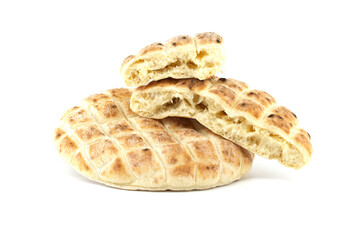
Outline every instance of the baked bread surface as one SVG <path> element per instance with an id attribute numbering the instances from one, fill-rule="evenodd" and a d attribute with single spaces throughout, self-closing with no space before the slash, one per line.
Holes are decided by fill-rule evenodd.
<path id="1" fill-rule="evenodd" d="M 297 169 L 302 167 L 309 162 L 312 154 L 312 146 L 310 142 L 310 135 L 303 129 L 299 127 L 297 116 L 286 107 L 278 105 L 273 97 L 263 91 L 250 89 L 246 83 L 228 78 L 213 77 L 203 81 L 195 79 L 166 79 L 150 83 L 146 86 L 137 87 L 131 99 L 131 109 L 140 115 L 146 117 L 160 119 L 171 116 L 194 118 L 207 128 L 227 139 L 236 143 L 248 150 L 269 159 L 277 159 L 283 165 Z"/>
<path id="2" fill-rule="evenodd" d="M 193 37 L 186 35 L 178 36 L 170 39 L 164 44 L 158 42 L 147 46 L 140 51 L 136 56 L 130 55 L 123 61 L 120 72 L 127 86 L 138 86 L 147 84 L 150 80 L 154 81 L 171 77 L 176 79 L 193 77 L 202 80 L 210 77 L 221 71 L 224 63 L 223 42 L 222 37 L 215 33 L 211 32 L 206 32 L 197 34 Z"/>
<path id="3" fill-rule="evenodd" d="M 86 177 L 113 187 L 125 189 L 158 190 L 181 190 L 204 189 L 227 184 L 240 178 L 250 170 L 254 155 L 248 151 L 227 140 L 215 134 L 201 125 L 197 121 L 183 118 L 169 118 L 158 120 L 141 117 L 130 110 L 130 98 L 133 92 L 128 89 L 112 89 L 100 94 L 93 95 L 83 100 L 81 104 L 67 111 L 61 119 L 60 125 L 55 131 L 55 142 L 58 151 L 65 161 Z"/>

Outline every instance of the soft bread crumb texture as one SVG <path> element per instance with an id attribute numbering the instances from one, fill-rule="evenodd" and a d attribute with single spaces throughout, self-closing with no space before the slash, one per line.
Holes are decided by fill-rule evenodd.
<path id="1" fill-rule="evenodd" d="M 170 116 L 193 118 L 215 133 L 238 144 L 247 150 L 269 159 L 276 159 L 282 164 L 292 168 L 299 169 L 308 163 L 312 154 L 312 147 L 309 134 L 298 126 L 298 120 L 295 114 L 285 107 L 278 105 L 273 97 L 263 91 L 249 89 L 247 84 L 233 79 L 213 77 L 203 81 L 195 79 L 165 79 L 136 89 L 131 99 L 131 109 L 142 116 L 151 118 L 160 119 Z"/>
<path id="2" fill-rule="evenodd" d="M 199 33 L 193 37 L 186 35 L 177 36 L 168 40 L 165 44 L 159 43 L 154 43 L 144 48 L 136 56 L 130 55 L 123 61 L 120 72 L 127 86 L 138 86 L 147 84 L 151 80 L 155 81 L 169 77 L 178 79 L 183 78 L 188 78 L 192 77 L 203 80 L 212 76 L 221 71 L 224 63 L 223 38 L 217 34 L 212 32 Z"/>
<path id="3" fill-rule="evenodd" d="M 133 92 L 128 89 L 112 89 L 100 94 L 93 95 L 83 100 L 80 105 L 68 110 L 61 119 L 59 127 L 55 131 L 54 137 L 57 149 L 61 156 L 80 173 L 86 177 L 113 187 L 124 189 L 157 191 L 164 190 L 182 190 L 205 189 L 227 184 L 239 179 L 250 170 L 254 156 L 253 154 L 237 145 L 215 134 L 201 125 L 195 120 L 183 118 L 167 118 L 158 120 L 140 117 L 130 109 L 130 98 Z"/>

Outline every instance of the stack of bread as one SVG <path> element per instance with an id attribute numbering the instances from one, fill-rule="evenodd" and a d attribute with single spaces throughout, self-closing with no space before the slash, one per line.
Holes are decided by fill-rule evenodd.
<path id="1" fill-rule="evenodd" d="M 230 78 L 219 78 L 214 75 L 221 71 L 224 64 L 223 38 L 215 33 L 207 32 L 192 37 L 185 35 L 172 38 L 165 43 L 154 43 L 144 48 L 136 55 L 131 55 L 124 60 L 120 71 L 125 84 L 136 89 L 126 88 L 113 89 L 87 97 L 77 106 L 67 111 L 61 119 L 60 125 L 55 132 L 55 140 L 58 152 L 72 166 L 84 176 L 107 185 L 123 189 L 144 190 L 182 190 L 205 189 L 227 184 L 239 179 L 250 171 L 255 154 L 270 159 L 276 159 L 285 166 L 298 169 L 308 163 L 312 154 L 310 135 L 298 125 L 297 116 L 286 107 L 278 105 L 273 97 L 264 91 L 250 89 L 246 83 Z"/>

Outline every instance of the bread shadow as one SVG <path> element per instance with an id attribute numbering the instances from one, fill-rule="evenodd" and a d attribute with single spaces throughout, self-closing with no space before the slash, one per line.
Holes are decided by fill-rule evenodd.
<path id="1" fill-rule="evenodd" d="M 66 171 L 67 175 L 79 181 L 80 181 L 84 182 L 88 184 L 92 184 L 100 186 L 105 186 L 104 184 L 97 182 L 93 180 L 87 178 L 79 173 L 74 169 L 71 168 Z"/>
<path id="2" fill-rule="evenodd" d="M 269 165 L 269 163 L 264 164 L 266 163 L 257 162 L 255 166 L 241 179 L 239 180 L 245 181 L 255 179 L 277 180 L 279 180 L 292 181 L 294 176 L 293 174 L 292 174 L 294 170 L 283 166 L 278 163 L 274 162 L 270 163 L 271 166 L 267 166 Z M 273 164 L 278 164 L 277 166 Z M 268 161 L 270 160 L 266 160 L 264 161 Z"/>

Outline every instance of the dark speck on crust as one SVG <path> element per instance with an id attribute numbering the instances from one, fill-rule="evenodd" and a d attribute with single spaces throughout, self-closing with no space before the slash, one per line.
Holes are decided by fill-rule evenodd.
<path id="1" fill-rule="evenodd" d="M 163 44 L 162 43 L 158 43 L 157 45 L 162 46 Z"/>
<path id="2" fill-rule="evenodd" d="M 219 43 L 221 42 L 220 39 L 217 39 L 216 42 Z"/>
<path id="3" fill-rule="evenodd" d="M 246 106 L 246 103 L 242 103 L 241 106 Z"/>
<path id="4" fill-rule="evenodd" d="M 190 82 L 189 87 L 190 91 L 194 85 L 194 81 L 193 78 Z"/>
<path id="5" fill-rule="evenodd" d="M 297 118 L 296 114 L 292 112 L 292 114 L 293 114 L 295 118 Z"/>
<path id="6" fill-rule="evenodd" d="M 219 81 L 224 82 L 228 79 L 225 78 L 219 78 Z"/>
<path id="7" fill-rule="evenodd" d="M 281 119 L 282 119 L 284 118 L 278 115 L 271 114 L 267 117 L 272 118 L 276 116 Z"/>
<path id="8" fill-rule="evenodd" d="M 178 44 L 175 42 L 173 42 L 172 45 L 175 46 Z"/>
<path id="9" fill-rule="evenodd" d="M 183 36 L 182 39 L 186 39 L 186 36 Z"/>
<path id="10" fill-rule="evenodd" d="M 149 149 L 145 148 L 147 149 L 143 149 L 143 151 L 149 151 Z"/>

